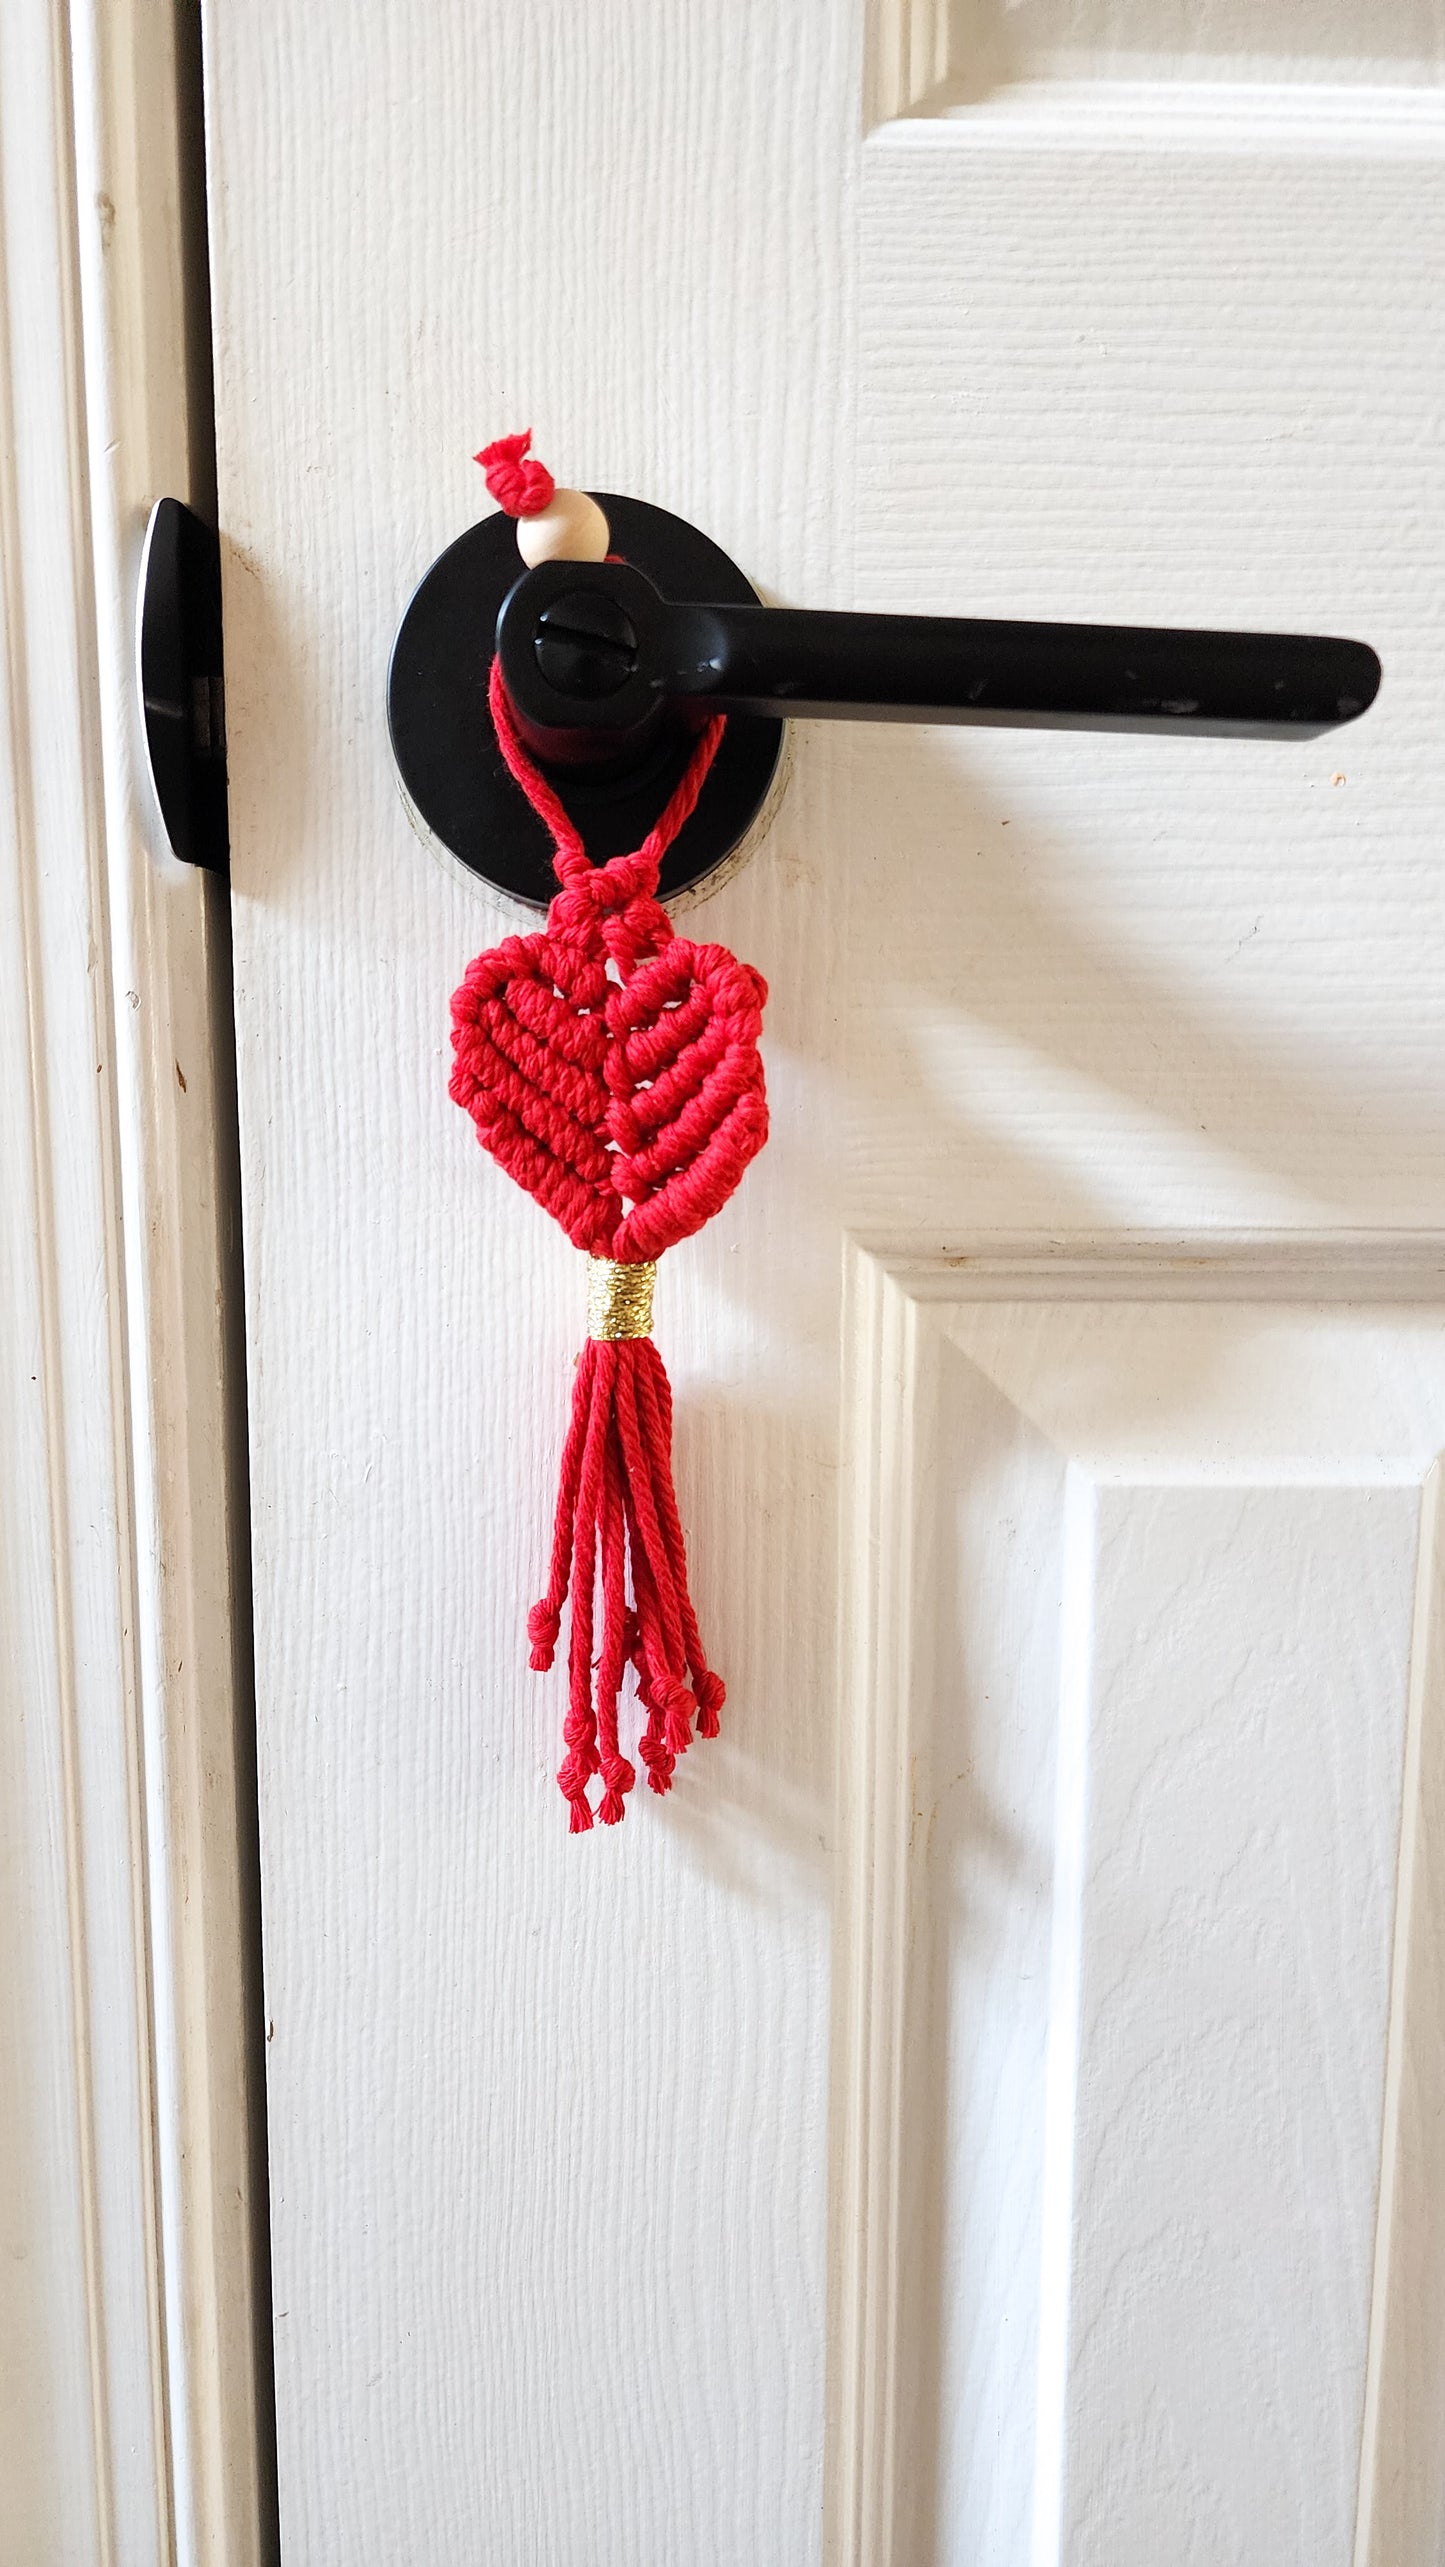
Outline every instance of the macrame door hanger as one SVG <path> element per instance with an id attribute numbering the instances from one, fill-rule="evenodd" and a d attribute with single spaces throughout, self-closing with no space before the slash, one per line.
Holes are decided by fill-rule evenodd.
<path id="1" fill-rule="evenodd" d="M 768 1134 L 759 1041 L 765 983 L 723 947 L 678 937 L 656 896 L 662 859 L 695 808 L 725 734 L 724 716 L 707 720 L 660 818 L 635 850 L 594 865 L 560 798 L 524 749 L 496 658 L 487 696 L 497 743 L 508 770 L 552 835 L 557 890 L 541 933 L 512 937 L 474 959 L 452 1001 L 452 1098 L 471 1115 L 483 1146 L 549 1211 L 589 1260 L 588 1323 L 563 1450 L 548 1585 L 527 1619 L 533 1669 L 550 1669 L 569 1602 L 567 1748 L 557 1776 L 576 1833 L 593 1825 L 592 1777 L 601 1778 L 595 1815 L 609 1826 L 621 1820 L 637 1775 L 619 1740 L 619 1702 L 630 1669 L 642 1717 L 637 1747 L 653 1791 L 666 1792 L 694 1733 L 716 1736 L 725 1687 L 707 1661 L 688 1587 L 685 1545 L 671 1474 L 671 1385 L 650 1333 L 657 1260 L 721 1209 Z M 482 451 L 490 489 L 517 524 L 523 560 L 604 558 L 607 521 L 586 494 L 558 491 L 521 436 Z"/>
<path id="2" fill-rule="evenodd" d="M 1341 638 L 765 609 L 734 564 L 695 528 L 643 502 L 558 490 L 523 436 L 504 439 L 478 457 L 506 517 L 482 520 L 434 563 L 409 604 L 393 652 L 387 702 L 397 763 L 419 819 L 484 877 L 540 907 L 535 824 L 551 838 L 553 879 L 544 929 L 478 956 L 453 1000 L 453 1097 L 472 1114 L 481 1141 L 592 1261 L 588 1326 L 563 1455 L 550 1576 L 529 1623 L 534 1667 L 550 1666 L 569 1604 L 567 1751 L 558 1776 L 576 1830 L 591 1826 L 594 1774 L 604 1823 L 620 1820 L 636 1775 L 619 1741 L 619 1695 L 630 1667 L 642 1713 L 638 1749 L 655 1790 L 665 1791 L 694 1730 L 713 1735 L 724 1693 L 698 1635 L 671 1473 L 671 1392 L 649 1330 L 656 1261 L 725 1203 L 768 1131 L 759 1045 L 763 981 L 722 947 L 675 937 L 658 893 L 702 879 L 737 845 L 766 799 L 780 750 L 781 714 L 1308 740 L 1367 711 L 1382 675 L 1369 646 Z M 639 844 L 618 835 L 620 812 L 635 815 Z"/>

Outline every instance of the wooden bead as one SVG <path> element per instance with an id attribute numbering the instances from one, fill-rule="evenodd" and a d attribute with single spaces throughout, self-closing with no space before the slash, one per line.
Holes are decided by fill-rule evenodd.
<path id="1" fill-rule="evenodd" d="M 547 507 L 537 514 L 517 519 L 517 549 L 530 568 L 552 559 L 602 561 L 610 547 L 610 532 L 605 514 L 585 492 L 558 487 Z"/>

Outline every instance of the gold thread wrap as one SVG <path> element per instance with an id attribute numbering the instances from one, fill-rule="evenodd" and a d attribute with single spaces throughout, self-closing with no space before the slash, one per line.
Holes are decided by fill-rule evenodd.
<path id="1" fill-rule="evenodd" d="M 650 1337 L 652 1329 L 653 1295 L 658 1263 L 613 1261 L 593 1257 L 589 1259 L 587 1324 L 589 1338 L 606 1341 Z"/>

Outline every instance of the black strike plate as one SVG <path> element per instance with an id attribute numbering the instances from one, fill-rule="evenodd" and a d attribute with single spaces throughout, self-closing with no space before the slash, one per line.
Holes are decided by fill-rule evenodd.
<path id="1" fill-rule="evenodd" d="M 531 907 L 544 908 L 556 889 L 550 836 L 503 765 L 488 711 L 487 688 L 501 606 L 522 575 L 513 519 L 496 513 L 473 525 L 430 566 L 406 608 L 393 648 L 386 692 L 390 737 L 405 796 L 421 833 L 447 849 L 477 876 Z M 663 861 L 659 889 L 666 899 L 713 872 L 745 834 L 768 794 L 782 746 L 782 719 L 742 712 L 733 716 L 697 806 Z M 671 601 L 758 606 L 756 593 L 737 566 L 709 538 L 665 509 L 598 491 L 616 550 Z M 552 771 L 550 777 L 592 857 L 600 862 L 637 847 L 664 807 L 690 756 L 693 733 L 673 727 L 622 772 Z"/>
<path id="2" fill-rule="evenodd" d="M 220 543 L 216 531 L 181 502 L 167 496 L 155 504 L 145 533 L 136 610 L 138 682 L 152 785 L 170 846 L 180 859 L 225 876 L 229 858 L 224 710 Z"/>

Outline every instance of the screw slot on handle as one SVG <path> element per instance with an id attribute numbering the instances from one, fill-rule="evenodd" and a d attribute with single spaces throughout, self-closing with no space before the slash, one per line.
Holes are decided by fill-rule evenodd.
<path id="1" fill-rule="evenodd" d="M 542 607 L 537 616 L 534 649 L 537 666 L 548 685 L 570 700 L 598 698 L 615 693 L 637 671 L 638 636 L 625 609 L 617 599 L 599 590 L 571 589 Z"/>

